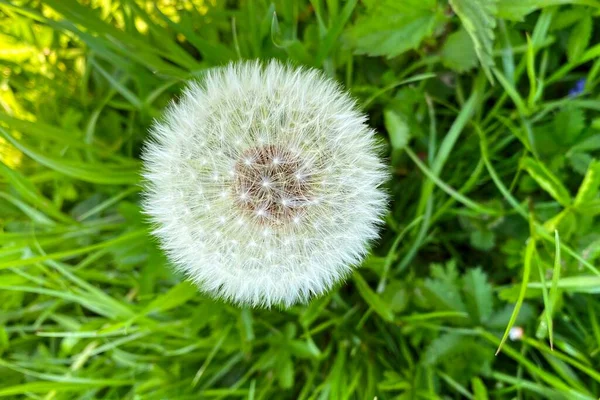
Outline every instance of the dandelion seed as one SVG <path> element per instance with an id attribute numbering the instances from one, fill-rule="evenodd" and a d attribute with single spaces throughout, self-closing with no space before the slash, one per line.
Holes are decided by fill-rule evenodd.
<path id="1" fill-rule="evenodd" d="M 315 70 L 297 69 L 273 61 L 265 65 L 255 62 L 242 62 L 209 71 L 203 80 L 189 85 L 178 103 L 169 107 L 163 120 L 155 124 L 143 153 L 146 188 L 143 206 L 155 225 L 154 232 L 172 263 L 207 293 L 236 303 L 255 306 L 292 305 L 322 293 L 347 276 L 362 260 L 367 252 L 369 241 L 376 238 L 382 215 L 386 208 L 386 196 L 380 187 L 388 175 L 378 155 L 373 132 L 364 122 L 366 117 L 357 110 L 355 103 L 336 83 Z"/>

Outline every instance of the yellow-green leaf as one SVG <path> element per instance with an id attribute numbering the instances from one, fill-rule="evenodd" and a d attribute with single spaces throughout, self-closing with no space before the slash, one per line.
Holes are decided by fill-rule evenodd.
<path id="1" fill-rule="evenodd" d="M 600 186 L 600 162 L 594 159 L 589 165 L 585 176 L 576 196 L 574 203 L 575 206 L 579 206 L 590 202 L 597 197 Z"/>
<path id="2" fill-rule="evenodd" d="M 572 200 L 569 192 L 559 179 L 547 168 L 541 163 L 532 158 L 528 157 L 521 160 L 521 168 L 525 169 L 536 182 L 559 203 L 563 206 L 568 206 L 571 204 Z"/>

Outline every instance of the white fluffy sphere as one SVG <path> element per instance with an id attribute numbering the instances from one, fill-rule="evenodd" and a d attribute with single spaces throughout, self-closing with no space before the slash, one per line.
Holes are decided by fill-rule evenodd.
<path id="1" fill-rule="evenodd" d="M 177 103 L 172 103 L 163 119 L 154 125 L 143 153 L 146 188 L 144 208 L 155 224 L 154 232 L 171 261 L 204 291 L 235 303 L 256 306 L 291 305 L 322 293 L 347 276 L 367 253 L 369 240 L 375 238 L 386 206 L 386 196 L 380 187 L 388 175 L 378 155 L 374 132 L 365 124 L 366 118 L 337 83 L 317 71 L 283 65 L 275 60 L 265 65 L 258 62 L 240 62 L 209 71 L 201 81 L 191 83 Z"/>

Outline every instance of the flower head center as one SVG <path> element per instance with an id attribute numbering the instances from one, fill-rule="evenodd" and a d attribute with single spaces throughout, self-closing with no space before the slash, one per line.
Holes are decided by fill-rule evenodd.
<path id="1" fill-rule="evenodd" d="M 247 149 L 235 164 L 235 173 L 233 189 L 237 205 L 246 213 L 263 223 L 278 225 L 290 222 L 299 221 L 314 195 L 308 167 L 299 155 L 283 147 L 271 145 Z"/>

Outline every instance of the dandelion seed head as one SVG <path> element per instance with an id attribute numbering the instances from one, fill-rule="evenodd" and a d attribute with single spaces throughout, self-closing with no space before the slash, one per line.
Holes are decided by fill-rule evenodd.
<path id="1" fill-rule="evenodd" d="M 171 261 L 204 291 L 235 303 L 256 306 L 291 305 L 321 294 L 346 277 L 365 257 L 370 241 L 376 237 L 387 200 L 381 186 L 388 175 L 378 155 L 373 132 L 365 123 L 366 117 L 358 111 L 353 100 L 333 81 L 315 70 L 295 68 L 273 61 L 265 65 L 255 62 L 242 62 L 209 71 L 202 81 L 191 83 L 177 103 L 170 104 L 163 119 L 155 123 L 143 153 L 146 188 L 143 206 L 155 225 L 154 232 Z"/>

